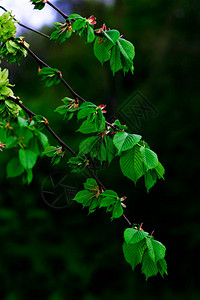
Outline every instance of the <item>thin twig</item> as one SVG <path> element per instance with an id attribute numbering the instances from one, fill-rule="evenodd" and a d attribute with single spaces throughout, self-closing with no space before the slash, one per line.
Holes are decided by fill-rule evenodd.
<path id="1" fill-rule="evenodd" d="M 62 15 L 64 19 L 67 19 L 68 17 L 68 15 L 67 15 L 63 12 L 57 7 L 53 4 L 51 2 L 47 1 L 46 3 L 52 7 L 54 9 L 61 15 Z"/>

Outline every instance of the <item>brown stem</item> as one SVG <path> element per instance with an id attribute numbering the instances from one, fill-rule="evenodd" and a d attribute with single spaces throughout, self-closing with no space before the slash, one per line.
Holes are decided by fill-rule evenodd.
<path id="1" fill-rule="evenodd" d="M 68 17 L 68 15 L 67 15 L 63 12 L 57 7 L 53 4 L 51 2 L 47 1 L 46 3 L 54 9 L 61 15 L 62 15 L 64 19 L 67 19 Z"/>

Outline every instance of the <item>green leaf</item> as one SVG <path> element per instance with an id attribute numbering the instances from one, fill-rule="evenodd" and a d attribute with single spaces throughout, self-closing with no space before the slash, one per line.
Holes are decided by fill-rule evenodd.
<path id="1" fill-rule="evenodd" d="M 155 255 L 154 248 L 152 242 L 152 238 L 150 237 L 151 238 L 146 238 L 146 242 L 148 250 L 148 253 L 149 257 L 154 261 L 152 262 L 156 262 L 155 259 Z"/>
<path id="2" fill-rule="evenodd" d="M 42 145 L 44 149 L 47 148 L 48 144 L 49 144 L 48 139 L 48 137 L 44 134 L 42 132 L 38 131 L 36 134 Z"/>
<path id="3" fill-rule="evenodd" d="M 21 164 L 24 168 L 24 169 L 28 170 L 26 169 L 32 169 L 36 163 L 37 159 L 37 155 L 33 152 L 29 150 L 21 149 L 19 151 L 19 159 Z"/>
<path id="4" fill-rule="evenodd" d="M 119 38 L 119 40 L 117 42 L 120 49 L 120 51 L 125 58 L 126 59 L 132 61 L 134 59 L 135 55 L 135 49 L 132 43 L 122 38 Z"/>
<path id="5" fill-rule="evenodd" d="M 115 204 L 116 202 L 116 198 L 107 197 L 103 197 L 105 198 L 102 198 L 100 204 L 100 208 L 104 207 L 108 207 Z M 102 197 L 102 194 L 101 195 Z"/>
<path id="6" fill-rule="evenodd" d="M 90 153 L 93 148 L 100 139 L 100 137 L 96 136 L 93 136 L 89 137 L 81 142 L 79 146 L 79 152 L 83 154 L 87 154 Z"/>
<path id="7" fill-rule="evenodd" d="M 118 200 L 117 200 L 114 206 L 112 215 L 112 219 L 121 217 L 123 213 L 123 210 L 120 199 Z"/>
<path id="8" fill-rule="evenodd" d="M 40 77 L 41 75 L 41 79 L 45 81 L 45 85 L 43 86 L 49 87 L 55 84 L 59 84 L 61 80 L 61 74 L 58 69 L 54 69 L 49 67 L 43 67 L 38 74 Z"/>
<path id="9" fill-rule="evenodd" d="M 127 244 L 134 244 L 138 243 L 147 237 L 149 234 L 146 232 L 145 231 L 132 228 L 127 228 L 124 232 L 124 239 Z"/>
<path id="10" fill-rule="evenodd" d="M 94 31 L 92 27 L 88 24 L 87 27 L 87 43 L 92 43 L 94 41 L 95 37 Z"/>
<path id="11" fill-rule="evenodd" d="M 114 198 L 118 198 L 118 196 L 116 192 L 112 190 L 108 190 L 104 191 L 102 194 L 101 192 L 101 196 L 105 197 Z"/>
<path id="12" fill-rule="evenodd" d="M 26 170 L 27 174 L 27 182 L 29 185 L 32 181 L 33 179 L 33 173 L 32 169 L 28 169 Z"/>
<path id="13" fill-rule="evenodd" d="M 57 151 L 57 147 L 53 146 L 49 146 L 46 148 L 45 149 L 43 153 L 45 155 L 49 157 L 54 157 L 55 156 Z"/>
<path id="14" fill-rule="evenodd" d="M 160 242 L 153 239 L 151 239 L 151 242 L 154 250 L 155 256 L 155 260 L 156 262 L 160 260 L 164 259 L 166 250 L 166 247 L 161 243 Z"/>
<path id="15" fill-rule="evenodd" d="M 158 261 L 157 264 L 158 270 L 162 277 L 165 277 L 163 276 L 164 274 L 168 275 L 167 270 L 167 264 L 165 260 L 166 259 L 162 259 Z"/>
<path id="16" fill-rule="evenodd" d="M 113 47 L 113 43 L 110 42 L 104 38 L 102 38 L 96 37 L 94 44 L 94 53 L 96 57 L 101 63 L 103 66 L 103 63 L 109 60 L 111 56 L 111 48 Z"/>
<path id="17" fill-rule="evenodd" d="M 83 122 L 80 127 L 77 131 L 82 132 L 80 133 L 87 134 L 94 133 L 96 132 L 96 128 L 95 124 L 91 123 L 87 120 Z"/>
<path id="18" fill-rule="evenodd" d="M 116 30 L 110 30 L 108 31 L 103 31 L 103 33 L 109 41 L 113 43 L 113 44 L 117 44 L 116 43 L 120 36 L 120 32 Z"/>
<path id="19" fill-rule="evenodd" d="M 11 136 L 7 138 L 6 143 L 6 149 L 10 149 L 14 147 L 18 144 L 18 139 L 16 137 L 12 136 Z"/>
<path id="20" fill-rule="evenodd" d="M 124 256 L 126 260 L 131 266 L 133 271 L 138 264 L 142 262 L 142 257 L 143 259 L 144 252 L 146 248 L 146 243 L 144 239 L 138 243 L 134 244 L 128 244 L 125 242 L 124 241 L 123 248 Z"/>
<path id="21" fill-rule="evenodd" d="M 110 67 L 113 72 L 113 75 L 117 72 L 123 68 L 121 60 L 120 51 L 119 47 L 117 45 L 113 47 L 112 46 L 111 54 L 110 63 Z"/>
<path id="22" fill-rule="evenodd" d="M 88 190 L 95 189 L 97 188 L 94 186 L 98 186 L 98 185 L 95 179 L 91 178 L 88 178 L 86 182 L 85 184 L 84 182 L 84 188 Z"/>
<path id="23" fill-rule="evenodd" d="M 108 164 L 110 164 L 115 157 L 116 156 L 116 152 L 117 152 L 112 139 L 108 136 L 105 136 L 104 139 L 106 149 L 107 155 Z"/>
<path id="24" fill-rule="evenodd" d="M 140 147 L 136 145 L 131 149 L 127 151 L 123 152 L 120 158 L 120 166 L 122 171 L 124 175 L 130 179 L 136 184 L 137 180 L 144 175 L 144 167 L 142 158 L 140 150 Z"/>
<path id="25" fill-rule="evenodd" d="M 72 28 L 73 30 L 78 31 L 84 27 L 86 26 L 86 20 L 84 19 L 80 19 L 79 17 L 79 19 L 74 22 L 73 21 Z"/>
<path id="26" fill-rule="evenodd" d="M 18 123 L 20 127 L 27 127 L 28 125 L 28 120 L 21 117 L 16 118 L 18 119 Z"/>
<path id="27" fill-rule="evenodd" d="M 164 179 L 165 170 L 161 163 L 159 161 L 158 164 L 155 169 L 158 177 L 160 180 L 161 178 Z"/>
<path id="28" fill-rule="evenodd" d="M 77 115 L 77 119 L 79 120 L 87 117 L 91 114 L 95 113 L 96 112 L 96 108 L 92 107 L 87 107 L 83 109 L 80 109 Z"/>
<path id="29" fill-rule="evenodd" d="M 85 190 L 80 191 L 78 192 L 73 200 L 79 203 L 83 203 L 84 201 L 88 201 L 92 199 L 94 195 L 94 193 L 89 192 L 91 191 Z"/>
<path id="30" fill-rule="evenodd" d="M 120 154 L 122 151 L 128 150 L 132 148 L 141 140 L 142 136 L 135 134 L 129 134 L 125 132 L 120 132 L 116 133 L 113 139 L 113 143 L 118 150 Z"/>
<path id="31" fill-rule="evenodd" d="M 142 264 L 142 268 L 141 270 L 144 275 L 145 275 L 146 279 L 146 281 L 149 277 L 157 275 L 158 271 L 157 264 L 153 261 L 149 255 L 148 251 L 146 250 L 144 253 Z"/>
<path id="32" fill-rule="evenodd" d="M 26 49 L 23 48 L 22 43 L 28 48 L 29 48 L 29 44 L 24 41 L 23 38 L 24 37 L 17 37 L 7 41 L 1 45 L 0 52 L 0 57 L 6 60 L 10 63 L 18 63 L 18 66 L 22 57 L 26 57 L 28 53 Z"/>
<path id="33" fill-rule="evenodd" d="M 129 68 L 133 74 L 134 69 L 133 64 L 133 59 L 135 55 L 135 50 L 133 44 L 128 41 L 124 39 L 120 38 L 119 39 L 117 42 L 117 44 L 120 50 L 121 54 L 121 60 L 123 68 L 124 73 L 129 71 Z"/>
<path id="34" fill-rule="evenodd" d="M 15 23 L 13 19 L 14 19 L 10 12 L 4 12 L 0 17 L 0 26 L 1 30 L 0 31 L 0 42 L 3 43 L 5 42 L 12 37 L 14 37 L 16 33 L 16 28 L 14 24 Z"/>
<path id="35" fill-rule="evenodd" d="M 158 164 L 158 158 L 156 153 L 149 149 L 144 147 L 142 147 L 141 146 L 140 151 L 142 155 L 142 158 L 147 171 L 150 169 L 154 169 Z"/>
<path id="36" fill-rule="evenodd" d="M 36 9 L 40 10 L 44 8 L 45 4 L 44 0 L 30 0 L 34 6 L 34 9 Z"/>
<path id="37" fill-rule="evenodd" d="M 85 19 L 83 17 L 78 14 L 70 14 L 68 18 L 67 19 L 67 20 L 78 19 Z"/>
<path id="38" fill-rule="evenodd" d="M 15 157 L 13 158 L 12 158 L 8 164 L 6 169 L 7 173 L 7 178 L 13 178 L 21 175 L 22 173 L 23 175 L 24 169 L 20 163 L 19 159 L 17 158 L 19 157 Z"/>
<path id="39" fill-rule="evenodd" d="M 147 192 L 149 192 L 150 188 L 152 188 L 153 187 L 157 180 L 157 175 L 155 170 L 148 170 L 148 171 L 144 173 L 145 183 L 145 187 L 147 188 Z"/>

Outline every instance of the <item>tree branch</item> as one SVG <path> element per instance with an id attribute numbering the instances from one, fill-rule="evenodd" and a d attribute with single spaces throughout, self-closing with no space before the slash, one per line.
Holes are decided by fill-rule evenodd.
<path id="1" fill-rule="evenodd" d="M 45 126 L 46 128 L 50 133 L 58 142 L 62 147 L 68 151 L 74 156 L 76 157 L 77 156 L 76 152 L 72 149 L 65 143 L 59 137 L 47 123 Z M 19 97 L 11 96 L 7 98 L 12 101 L 21 107 L 29 116 L 30 117 L 36 116 L 36 114 L 29 109 L 21 102 Z M 87 169 L 95 180 L 96 180 L 99 186 L 105 191 L 106 189 L 104 186 L 95 174 L 92 169 L 88 166 L 87 165 Z M 127 217 L 123 213 L 122 217 L 126 220 L 130 227 L 132 224 Z"/>
<path id="2" fill-rule="evenodd" d="M 27 47 L 25 46 L 23 42 L 21 42 L 22 47 L 30 54 L 39 65 L 42 69 L 42 67 L 45 67 L 52 68 L 48 65 L 42 60 L 31 50 Z M 79 95 L 79 94 L 74 91 L 72 87 L 68 84 L 62 76 L 62 73 L 60 72 L 61 75 L 60 76 L 61 81 L 67 88 L 71 93 L 75 99 L 81 100 L 82 102 L 86 102 L 86 100 Z M 111 127 L 111 128 L 116 129 L 116 127 L 107 121 L 106 120 L 106 124 Z"/>

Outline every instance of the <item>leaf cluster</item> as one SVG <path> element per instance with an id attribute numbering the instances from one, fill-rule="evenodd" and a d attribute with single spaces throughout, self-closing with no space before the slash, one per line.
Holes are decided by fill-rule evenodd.
<path id="1" fill-rule="evenodd" d="M 9 83 L 8 74 L 9 76 L 9 74 L 7 69 L 2 70 L 0 67 L 0 118 L 4 120 L 11 116 L 15 118 L 19 115 L 19 112 L 21 109 L 18 105 L 8 99 L 9 97 L 14 95 L 12 90 L 9 88 L 14 86 Z"/>
<path id="2" fill-rule="evenodd" d="M 85 43 L 90 43 L 94 42 L 94 53 L 97 58 L 103 66 L 103 63 L 110 60 L 110 65 L 113 75 L 120 70 L 123 70 L 124 74 L 130 70 L 133 74 L 134 69 L 133 65 L 133 61 L 135 54 L 135 49 L 132 43 L 122 38 L 118 30 L 106 30 L 105 26 L 99 29 L 95 30 L 93 25 L 96 24 L 95 18 L 92 16 L 88 19 L 81 16 L 77 14 L 71 14 L 68 18 L 65 23 L 54 23 L 56 30 L 51 34 L 51 38 L 62 43 L 71 36 L 74 31 L 78 36 L 84 37 Z"/>
<path id="3" fill-rule="evenodd" d="M 94 44 L 94 53 L 97 58 L 101 63 L 103 66 L 104 62 L 111 60 L 110 61 L 110 67 L 113 73 L 113 75 L 120 70 L 123 70 L 124 74 L 130 70 L 133 74 L 134 69 L 133 65 L 133 61 L 135 54 L 135 49 L 132 43 L 120 37 L 120 35 L 119 31 L 115 30 L 109 30 L 107 31 L 103 31 L 103 37 L 96 37 Z"/>
<path id="4" fill-rule="evenodd" d="M 10 12 L 4 12 L 0 17 L 0 43 L 4 43 L 5 42 L 12 37 L 14 37 L 16 33 L 16 28 L 13 20 L 14 18 L 11 14 Z"/>
<path id="5" fill-rule="evenodd" d="M 51 35 L 50 38 L 52 40 L 59 41 L 60 43 L 61 44 L 67 40 L 67 39 L 71 37 L 72 33 L 73 33 L 71 23 L 69 22 L 64 23 L 56 22 L 54 25 L 56 29 Z"/>
<path id="6" fill-rule="evenodd" d="M 126 261 L 130 264 L 133 270 L 134 270 L 137 265 L 141 263 L 143 268 L 141 270 L 147 279 L 152 276 L 154 276 L 160 273 L 162 277 L 166 274 L 167 276 L 167 265 L 165 259 L 165 254 L 166 250 L 165 246 L 161 243 L 155 240 L 153 236 L 146 232 L 141 229 L 135 228 L 127 228 L 124 232 L 124 239 L 125 241 L 123 245 L 123 250 Z"/>
<path id="7" fill-rule="evenodd" d="M 43 86 L 48 87 L 49 87 L 55 84 L 59 84 L 61 80 L 61 74 L 59 70 L 54 68 L 44 67 L 39 71 L 39 76 L 41 76 L 41 80 L 45 81 L 45 85 Z"/>
<path id="8" fill-rule="evenodd" d="M 52 158 L 51 161 L 51 162 L 53 165 L 57 165 L 62 159 L 63 158 L 65 153 L 62 148 L 63 147 L 57 146 L 58 147 L 53 146 L 49 146 L 47 147 L 46 147 L 43 153 L 45 155 Z"/>
<path id="9" fill-rule="evenodd" d="M 0 57 L 6 60 L 10 63 L 15 63 L 15 62 L 19 64 L 19 63 L 22 58 L 27 56 L 27 52 L 22 46 L 22 42 L 28 49 L 29 45 L 29 44 L 24 41 L 23 38 L 24 37 L 16 37 L 18 38 L 13 38 L 9 40 L 8 40 L 4 43 L 2 45 L 0 49 Z"/>
<path id="10" fill-rule="evenodd" d="M 123 198 L 119 198 L 116 192 L 111 190 L 102 191 L 94 178 L 88 178 L 86 182 L 84 184 L 84 190 L 78 192 L 73 200 L 77 202 L 82 204 L 83 208 L 88 206 L 89 210 L 89 214 L 94 212 L 97 208 L 100 208 L 105 207 L 107 212 L 111 212 L 112 213 L 111 220 L 121 217 L 123 213 L 122 202 L 124 200 Z"/>
<path id="11" fill-rule="evenodd" d="M 43 0 L 30 0 L 30 3 L 31 1 L 34 6 L 34 9 L 36 9 L 40 10 L 44 8 L 46 2 Z"/>
<path id="12" fill-rule="evenodd" d="M 64 120 L 68 121 L 71 120 L 75 112 L 78 111 L 79 107 L 79 101 L 78 101 L 74 99 L 68 98 L 70 97 L 66 97 L 61 101 L 65 104 L 56 108 L 55 112 L 60 113 L 58 114 L 64 115 Z"/>
<path id="13" fill-rule="evenodd" d="M 46 135 L 36 129 L 33 125 L 29 124 L 29 120 L 26 120 L 21 112 L 21 116 L 17 117 L 17 122 L 15 122 L 10 118 L 9 120 L 1 122 L 0 127 L 0 140 L 6 144 L 6 149 L 8 150 L 15 149 L 13 156 L 7 165 L 6 172 L 7 170 L 7 178 L 14 178 L 18 176 L 22 175 L 23 183 L 30 183 L 33 178 L 33 174 L 32 170 L 36 163 L 38 157 L 41 157 L 44 150 L 48 144 L 48 139 Z"/>

